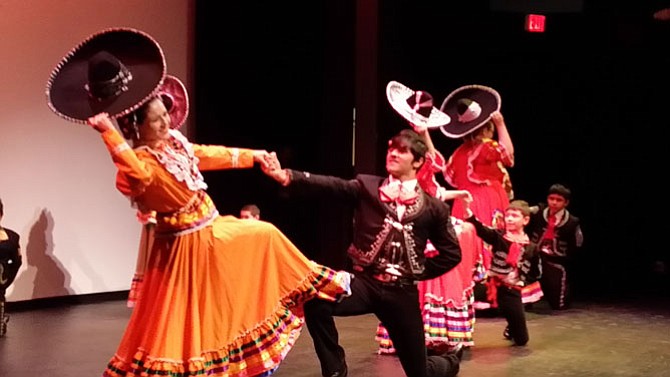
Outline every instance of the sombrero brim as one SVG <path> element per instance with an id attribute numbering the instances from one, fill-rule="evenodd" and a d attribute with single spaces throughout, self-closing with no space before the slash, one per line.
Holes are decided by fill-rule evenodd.
<path id="1" fill-rule="evenodd" d="M 171 118 L 171 128 L 176 129 L 180 128 L 184 124 L 189 112 L 189 102 L 187 90 L 182 82 L 176 76 L 167 75 L 159 89 L 157 94 L 162 97 L 163 101 L 167 106 L 169 101 L 168 112 Z"/>
<path id="2" fill-rule="evenodd" d="M 446 114 L 435 107 L 432 108 L 428 117 L 421 115 L 412 109 L 407 102 L 408 98 L 415 94 L 415 91 L 396 81 L 390 81 L 387 85 L 386 90 L 387 100 L 394 109 L 398 113 L 409 122 L 415 125 L 430 128 L 438 128 L 450 123 L 450 117 Z"/>
<path id="3" fill-rule="evenodd" d="M 166 64 L 164 55 L 160 46 L 151 36 L 138 30 L 129 28 L 113 28 L 101 31 L 91 36 L 71 50 L 58 64 L 52 72 L 46 88 L 47 102 L 52 111 L 64 119 L 77 123 L 86 123 L 88 118 L 102 112 L 106 112 L 113 118 L 117 118 L 133 111 L 156 94 L 166 75 Z M 88 81 L 88 62 L 90 58 L 101 51 L 105 51 L 113 55 L 123 63 L 132 75 L 132 79 L 128 84 L 128 89 L 116 96 L 105 100 L 98 100 L 91 97 L 86 89 Z"/>
<path id="4" fill-rule="evenodd" d="M 489 121 L 493 112 L 500 110 L 501 102 L 500 96 L 498 92 L 490 87 L 479 85 L 467 85 L 459 88 L 451 92 L 443 102 L 440 110 L 452 118 L 450 123 L 440 128 L 441 132 L 449 138 L 460 138 L 478 129 Z M 457 105 L 460 100 L 466 98 L 478 103 L 481 108 L 481 113 L 474 119 L 467 121 L 459 120 L 459 114 L 457 110 Z"/>

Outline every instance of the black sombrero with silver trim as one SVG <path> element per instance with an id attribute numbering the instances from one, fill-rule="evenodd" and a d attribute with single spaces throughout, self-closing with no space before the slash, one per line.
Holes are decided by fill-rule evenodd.
<path id="1" fill-rule="evenodd" d="M 459 88 L 451 92 L 443 102 L 440 110 L 452 118 L 450 123 L 440 128 L 443 134 L 451 138 L 460 138 L 478 129 L 489 121 L 493 112 L 500 110 L 501 102 L 499 93 L 495 90 L 489 87 L 481 85 L 468 85 Z"/>
<path id="2" fill-rule="evenodd" d="M 106 112 L 114 119 L 132 112 L 157 93 L 166 75 L 166 64 L 163 52 L 156 40 L 144 32 L 130 28 L 109 28 L 92 35 L 75 47 L 60 61 L 52 72 L 46 88 L 47 103 L 51 110 L 61 117 L 72 122 L 85 124 L 88 118 L 102 112 Z"/>

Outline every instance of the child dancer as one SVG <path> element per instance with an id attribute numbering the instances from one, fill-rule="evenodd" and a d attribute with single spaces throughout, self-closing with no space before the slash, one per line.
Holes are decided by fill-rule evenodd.
<path id="1" fill-rule="evenodd" d="M 492 247 L 492 260 L 489 275 L 491 282 L 489 289 L 494 290 L 490 296 L 495 298 L 497 306 L 508 323 L 503 335 L 508 339 L 513 341 L 515 345 L 520 346 L 527 344 L 529 337 L 522 298 L 522 291 L 523 287 L 538 280 L 541 275 L 541 269 L 540 254 L 536 244 L 530 242 L 529 238 L 524 229 L 530 218 L 530 208 L 527 202 L 522 200 L 515 200 L 511 202 L 505 211 L 504 221 L 505 229 L 501 230 L 484 225 L 472 213 L 469 207 L 471 201 L 463 200 L 466 212 L 466 221 L 474 225 L 478 236 Z"/>

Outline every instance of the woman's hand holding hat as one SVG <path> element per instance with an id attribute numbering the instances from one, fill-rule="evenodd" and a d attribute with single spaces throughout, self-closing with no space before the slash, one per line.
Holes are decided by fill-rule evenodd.
<path id="1" fill-rule="evenodd" d="M 106 113 L 101 113 L 89 118 L 88 119 L 88 124 L 96 130 L 101 133 L 114 128 L 114 126 L 108 114 Z"/>
<path id="2" fill-rule="evenodd" d="M 414 131 L 420 135 L 423 135 L 427 133 L 428 131 L 428 127 L 422 125 L 418 125 L 414 123 L 410 122 L 409 123 Z"/>
<path id="3" fill-rule="evenodd" d="M 501 112 L 499 111 L 495 111 L 491 113 L 491 119 L 496 126 L 499 127 L 505 125 L 503 116 Z"/>

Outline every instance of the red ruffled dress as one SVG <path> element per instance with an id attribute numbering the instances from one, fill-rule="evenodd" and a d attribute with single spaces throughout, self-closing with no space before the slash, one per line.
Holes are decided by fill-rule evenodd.
<path id="1" fill-rule="evenodd" d="M 460 190 L 466 190 L 470 192 L 474 199 L 470 206 L 471 211 L 483 224 L 500 228 L 504 228 L 504 212 L 513 196 L 512 187 L 507 168 L 513 166 L 513 160 L 503 145 L 492 139 L 484 139 L 478 143 L 471 140 L 464 141 L 453 153 L 448 160 L 444 173 L 445 180 L 452 186 Z M 537 302 L 543 295 L 538 281 L 525 287 L 522 291 L 522 299 L 524 303 Z M 483 260 L 485 272 L 489 270 L 492 256 L 489 245 L 483 244 Z M 460 219 L 464 219 L 465 209 L 461 201 L 455 201 L 452 211 L 452 215 Z M 479 300 L 474 303 L 475 309 L 486 309 L 492 307 L 490 300 Z"/>

